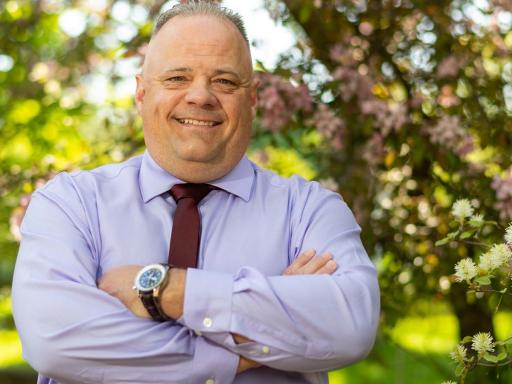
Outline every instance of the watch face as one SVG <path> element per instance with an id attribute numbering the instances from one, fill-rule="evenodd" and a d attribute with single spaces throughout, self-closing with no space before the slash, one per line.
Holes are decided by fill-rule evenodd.
<path id="1" fill-rule="evenodd" d="M 145 292 L 150 291 L 157 287 L 162 281 L 164 277 L 166 269 L 163 265 L 150 265 L 143 268 L 138 274 L 135 280 L 135 285 L 138 290 Z"/>

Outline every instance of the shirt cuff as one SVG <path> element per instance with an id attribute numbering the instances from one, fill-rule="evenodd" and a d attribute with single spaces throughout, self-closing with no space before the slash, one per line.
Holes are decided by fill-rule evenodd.
<path id="1" fill-rule="evenodd" d="M 262 362 L 270 362 L 280 355 L 282 352 L 270 347 L 270 346 L 252 341 L 237 344 L 234 340 L 231 334 L 228 334 L 222 342 L 218 342 L 213 337 L 212 340 L 218 344 L 226 346 L 229 350 L 236 354 L 255 361 Z"/>
<path id="2" fill-rule="evenodd" d="M 202 337 L 197 337 L 195 346 L 194 365 L 192 372 L 201 372 L 201 374 L 194 378 L 194 382 L 201 383 L 215 384 L 230 383 L 234 382 L 239 362 L 239 356 L 232 352 L 209 341 Z M 210 369 L 205 369 L 205 367 L 210 367 Z"/>
<path id="3" fill-rule="evenodd" d="M 229 274 L 189 268 L 187 271 L 184 300 L 183 315 L 179 322 L 199 335 L 202 333 L 209 333 L 230 332 L 231 319 L 232 313 L 233 277 Z"/>

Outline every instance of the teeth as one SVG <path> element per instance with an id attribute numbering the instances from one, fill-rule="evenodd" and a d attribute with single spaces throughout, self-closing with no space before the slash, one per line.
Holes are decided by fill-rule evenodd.
<path id="1" fill-rule="evenodd" d="M 189 119 L 182 119 L 178 121 L 182 124 L 192 125 L 211 126 L 215 125 L 215 122 L 211 121 L 204 121 Z"/>

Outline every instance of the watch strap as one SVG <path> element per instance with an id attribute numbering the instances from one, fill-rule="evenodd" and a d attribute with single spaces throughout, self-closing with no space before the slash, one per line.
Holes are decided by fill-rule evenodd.
<path id="1" fill-rule="evenodd" d="M 139 295 L 141 301 L 153 320 L 163 322 L 171 319 L 166 315 L 165 315 L 156 301 L 153 292 L 146 292 L 144 293 L 140 292 Z"/>

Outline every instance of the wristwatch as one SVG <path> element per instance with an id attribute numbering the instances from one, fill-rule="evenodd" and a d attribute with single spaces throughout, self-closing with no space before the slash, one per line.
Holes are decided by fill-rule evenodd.
<path id="1" fill-rule="evenodd" d="M 163 311 L 160 304 L 161 294 L 168 281 L 169 270 L 169 266 L 164 264 L 151 264 L 142 268 L 135 277 L 133 289 L 136 291 L 144 306 L 154 321 L 164 321 L 171 320 Z"/>

